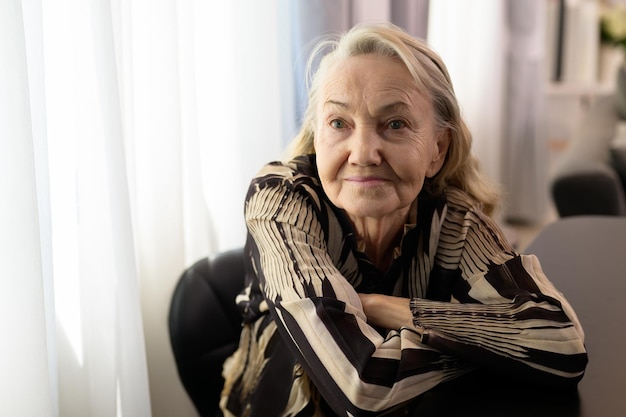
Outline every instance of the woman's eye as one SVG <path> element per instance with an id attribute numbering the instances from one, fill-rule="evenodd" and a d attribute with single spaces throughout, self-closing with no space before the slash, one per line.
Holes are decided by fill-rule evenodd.
<path id="1" fill-rule="evenodd" d="M 340 129 L 345 127 L 345 123 L 343 121 L 338 119 L 335 119 L 331 121 L 330 124 L 333 128 Z"/>
<path id="2" fill-rule="evenodd" d="M 342 129 L 346 127 L 346 123 L 344 121 L 337 119 L 335 119 L 330 122 L 330 124 L 331 126 L 336 129 Z"/>
<path id="3" fill-rule="evenodd" d="M 405 123 L 403 121 L 399 120 L 394 120 L 390 122 L 389 121 L 388 126 L 389 128 L 395 130 L 405 127 Z"/>

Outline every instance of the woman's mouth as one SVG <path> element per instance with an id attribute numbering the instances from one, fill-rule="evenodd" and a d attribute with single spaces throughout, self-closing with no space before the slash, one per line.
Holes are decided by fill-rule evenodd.
<path id="1" fill-rule="evenodd" d="M 387 181 L 385 178 L 377 176 L 350 176 L 345 178 L 345 181 L 356 185 L 365 186 L 377 186 L 382 184 Z"/>

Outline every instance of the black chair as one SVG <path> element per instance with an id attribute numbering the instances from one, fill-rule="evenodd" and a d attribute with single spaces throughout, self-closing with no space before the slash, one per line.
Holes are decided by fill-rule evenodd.
<path id="1" fill-rule="evenodd" d="M 243 249 L 235 249 L 213 257 L 200 260 L 184 271 L 174 291 L 169 312 L 169 334 L 179 376 L 187 392 L 201 416 L 221 416 L 219 409 L 219 398 L 224 381 L 221 375 L 223 362 L 235 351 L 238 344 L 241 328 L 241 316 L 235 305 L 235 298 L 244 286 L 244 268 Z"/>

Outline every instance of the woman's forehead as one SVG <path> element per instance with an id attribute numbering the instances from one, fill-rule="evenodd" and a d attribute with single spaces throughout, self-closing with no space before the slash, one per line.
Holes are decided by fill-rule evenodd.
<path id="1" fill-rule="evenodd" d="M 429 101 L 427 96 L 421 92 L 412 76 L 402 61 L 393 58 L 374 55 L 369 54 L 350 57 L 339 60 L 326 70 L 321 85 L 320 105 L 333 104 L 348 107 L 355 101 L 365 100 L 371 102 L 376 102 L 382 107 L 393 107 L 397 108 L 417 106 L 421 107 Z"/>

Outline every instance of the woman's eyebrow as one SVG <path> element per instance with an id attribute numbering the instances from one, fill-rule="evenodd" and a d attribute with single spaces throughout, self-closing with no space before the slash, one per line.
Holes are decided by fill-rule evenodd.
<path id="1" fill-rule="evenodd" d="M 325 101 L 324 106 L 325 108 L 327 105 L 331 105 L 335 106 L 340 107 L 347 110 L 348 109 L 351 107 L 346 103 L 339 101 L 331 99 L 329 99 Z"/>
<path id="2" fill-rule="evenodd" d="M 408 110 L 410 107 L 408 104 L 403 101 L 399 101 L 388 104 L 382 106 L 377 109 L 378 113 L 380 113 L 384 114 L 393 112 L 404 111 Z"/>

